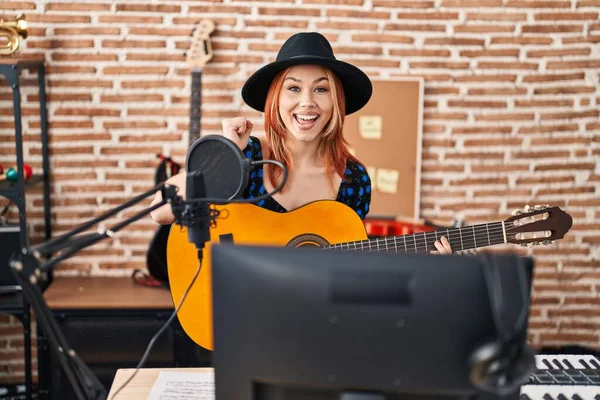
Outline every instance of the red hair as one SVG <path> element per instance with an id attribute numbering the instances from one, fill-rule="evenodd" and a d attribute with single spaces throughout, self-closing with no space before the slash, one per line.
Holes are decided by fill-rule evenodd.
<path id="1" fill-rule="evenodd" d="M 330 93 L 333 100 L 333 110 L 331 118 L 320 135 L 319 152 L 323 157 L 327 174 L 332 190 L 334 186 L 331 177 L 334 171 L 344 180 L 347 160 L 358 161 L 349 151 L 348 144 L 343 135 L 343 127 L 345 115 L 345 95 L 340 79 L 331 70 L 324 68 L 331 87 Z M 285 143 L 288 133 L 279 113 L 278 108 L 280 93 L 286 76 L 291 66 L 278 74 L 271 84 L 265 102 L 265 118 L 264 122 L 266 137 L 270 145 L 270 158 L 283 163 L 289 171 L 293 165 L 292 156 Z M 269 168 L 268 178 L 272 186 L 277 187 L 277 178 L 283 173 L 277 168 Z"/>

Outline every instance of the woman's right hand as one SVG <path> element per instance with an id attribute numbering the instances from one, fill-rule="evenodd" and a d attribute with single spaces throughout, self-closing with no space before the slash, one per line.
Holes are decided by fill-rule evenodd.
<path id="1" fill-rule="evenodd" d="M 222 123 L 223 136 L 224 136 L 232 141 L 242 150 L 247 146 L 249 137 L 253 128 L 253 124 L 249 120 L 244 117 L 237 117 L 223 120 Z"/>
<path id="2" fill-rule="evenodd" d="M 159 224 L 166 225 L 174 223 L 175 218 L 173 214 L 171 205 L 167 203 L 150 213 L 153 220 Z M 182 172 L 168 179 L 165 183 L 179 187 L 177 195 L 182 196 L 185 200 L 186 188 L 186 172 Z M 161 191 L 157 191 L 150 207 L 162 201 L 162 195 Z"/>

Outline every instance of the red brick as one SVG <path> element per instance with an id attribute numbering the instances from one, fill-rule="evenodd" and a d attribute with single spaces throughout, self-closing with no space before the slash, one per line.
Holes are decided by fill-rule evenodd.
<path id="1" fill-rule="evenodd" d="M 410 24 L 390 23 L 386 23 L 384 30 L 387 34 L 390 31 L 400 31 L 437 32 L 445 32 L 446 28 L 443 24 Z M 428 41 L 433 39 L 425 39 L 425 45 L 429 44 Z"/>
<path id="2" fill-rule="evenodd" d="M 46 4 L 45 10 L 48 11 L 108 11 L 112 8 L 110 3 L 88 3 L 70 2 L 68 3 L 50 3 Z"/>
<path id="3" fill-rule="evenodd" d="M 388 34 L 373 34 L 361 33 L 357 33 L 352 35 L 352 42 L 375 42 L 398 43 L 410 44 L 414 43 L 414 38 L 407 36 Z"/>
<path id="4" fill-rule="evenodd" d="M 321 15 L 321 11 L 317 8 L 311 9 L 307 8 L 287 7 L 286 8 L 280 7 L 259 7 L 258 10 L 259 15 L 278 16 L 298 16 L 317 17 Z M 351 17 L 351 15 L 341 15 L 344 16 Z M 367 15 L 363 18 L 369 18 Z"/>
<path id="5" fill-rule="evenodd" d="M 572 3 L 568 0 L 508 0 L 505 6 L 511 8 L 509 7 L 520 8 L 570 8 Z"/>
<path id="6" fill-rule="evenodd" d="M 557 74 L 543 74 L 525 75 L 522 82 L 547 82 L 562 81 L 585 80 L 585 72 L 573 72 L 575 73 Z"/>
<path id="7" fill-rule="evenodd" d="M 181 11 L 181 7 L 179 5 L 149 4 L 116 4 L 116 12 L 148 12 L 171 13 L 178 13 Z"/>
<path id="8" fill-rule="evenodd" d="M 480 21 L 478 20 L 487 21 L 527 21 L 527 14 L 523 13 L 509 13 L 505 12 L 499 13 L 488 12 L 490 13 L 478 12 L 468 12 L 466 16 L 466 20 L 471 20 Z"/>
<path id="9" fill-rule="evenodd" d="M 568 49 L 563 49 L 541 50 L 532 50 L 527 52 L 527 57 L 533 58 L 544 57 L 553 57 L 576 56 L 585 56 L 591 54 L 591 48 L 570 48 Z"/>
<path id="10" fill-rule="evenodd" d="M 100 23 L 111 23 L 134 24 L 160 24 L 163 22 L 163 18 L 161 16 L 133 15 L 124 15 L 121 14 L 117 15 L 99 15 L 98 19 Z"/>
<path id="11" fill-rule="evenodd" d="M 549 13 L 539 13 L 534 15 L 534 20 L 549 21 L 574 20 L 597 20 L 599 14 L 596 12 L 561 12 L 559 13 L 553 12 Z"/>
<path id="12" fill-rule="evenodd" d="M 491 40 L 491 45 L 500 44 L 507 44 L 530 45 L 547 45 L 552 43 L 552 38 L 548 37 L 534 37 L 527 36 L 523 37 L 493 37 Z"/>
<path id="13" fill-rule="evenodd" d="M 434 1 L 430 0 L 372 0 L 373 7 L 390 7 L 395 9 L 402 8 L 425 9 L 429 9 L 435 7 Z"/>
<path id="14" fill-rule="evenodd" d="M 455 33 L 459 34 L 464 33 L 511 33 L 516 30 L 516 26 L 496 25 L 487 25 L 458 25 L 453 28 Z"/>

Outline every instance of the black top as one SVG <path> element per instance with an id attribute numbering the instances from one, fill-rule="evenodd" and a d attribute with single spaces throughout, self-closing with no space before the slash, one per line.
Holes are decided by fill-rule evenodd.
<path id="1" fill-rule="evenodd" d="M 365 168 L 361 165 L 355 162 L 348 160 L 344 178 L 340 185 L 336 200 L 347 205 L 353 209 L 362 220 L 368 214 L 371 200 L 371 183 L 370 178 Z M 249 199 L 265 194 L 266 191 L 263 180 L 263 166 L 261 165 L 254 168 L 250 174 L 247 188 L 240 198 Z M 263 159 L 260 140 L 258 138 L 250 136 L 246 147 L 243 151 L 245 157 L 257 161 Z M 287 210 L 271 197 L 255 203 L 259 206 L 277 212 L 287 212 Z"/>

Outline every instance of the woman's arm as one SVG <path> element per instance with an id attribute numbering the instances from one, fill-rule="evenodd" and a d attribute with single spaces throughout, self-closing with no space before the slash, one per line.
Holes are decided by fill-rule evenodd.
<path id="1" fill-rule="evenodd" d="M 166 225 L 174 223 L 174 216 L 170 204 L 166 204 L 150 213 L 154 221 L 162 225 Z M 170 178 L 165 183 L 179 187 L 178 194 L 185 199 L 186 185 L 186 176 L 185 172 L 182 172 Z M 158 191 L 155 196 L 150 206 L 152 206 L 162 201 L 162 195 L 161 191 Z"/>

